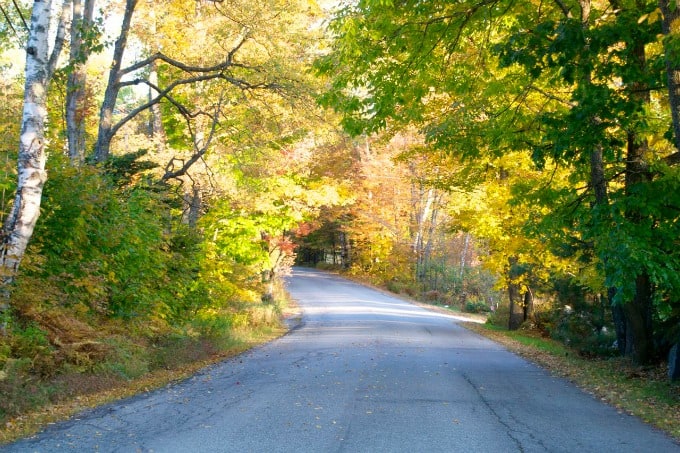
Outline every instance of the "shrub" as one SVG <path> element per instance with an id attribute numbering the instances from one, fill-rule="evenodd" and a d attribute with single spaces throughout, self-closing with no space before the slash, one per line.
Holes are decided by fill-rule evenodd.
<path id="1" fill-rule="evenodd" d="M 442 296 L 442 294 L 437 290 L 429 290 L 424 293 L 424 297 L 426 301 L 435 302 L 440 300 Z"/>
<path id="2" fill-rule="evenodd" d="M 486 302 L 480 300 L 474 299 L 470 299 L 466 301 L 464 308 L 463 306 L 463 311 L 470 313 L 489 313 L 491 310 L 489 306 Z"/>
<path id="3" fill-rule="evenodd" d="M 403 292 L 406 285 L 398 280 L 393 279 L 386 282 L 386 289 L 391 292 L 397 294 L 399 294 Z"/>
<path id="4" fill-rule="evenodd" d="M 50 376 L 56 373 L 58 366 L 56 362 L 57 358 L 53 353 L 54 350 L 50 344 L 46 332 L 33 323 L 29 323 L 25 328 L 18 328 L 14 326 L 11 331 L 10 342 L 11 356 L 18 359 L 30 359 L 30 370 L 34 373 L 40 376 Z"/>
<path id="5" fill-rule="evenodd" d="M 111 352 L 106 361 L 97 364 L 94 368 L 95 373 L 108 374 L 112 374 L 127 380 L 137 378 L 149 372 L 151 360 L 147 350 L 140 345 L 135 343 L 130 339 L 123 337 L 111 337 L 106 340 Z"/>
<path id="6" fill-rule="evenodd" d="M 343 267 L 341 264 L 334 264 L 323 261 L 319 261 L 321 262 L 316 263 L 315 268 L 320 270 L 333 271 L 341 271 Z"/>
<path id="7" fill-rule="evenodd" d="M 585 311 L 577 311 L 568 306 L 561 309 L 557 309 L 553 311 L 554 321 L 549 325 L 552 325 L 552 329 L 549 333 L 551 337 L 562 342 L 578 351 L 580 354 L 591 356 L 611 356 L 615 355 L 619 352 L 615 346 L 616 336 L 615 331 L 605 326 L 601 327 L 596 327 L 593 322 L 593 318 L 592 313 Z"/>
<path id="8" fill-rule="evenodd" d="M 491 311 L 487 317 L 487 323 L 495 326 L 507 328 L 509 320 L 509 307 L 506 303 L 498 306 L 495 310 Z"/>
<path id="9" fill-rule="evenodd" d="M 48 403 L 52 394 L 54 393 L 53 389 L 40 383 L 37 379 L 32 378 L 31 371 L 33 365 L 31 360 L 27 358 L 9 359 L 5 361 L 4 365 L 0 370 L 0 410 L 0 421 L 19 414 L 35 409 Z"/>

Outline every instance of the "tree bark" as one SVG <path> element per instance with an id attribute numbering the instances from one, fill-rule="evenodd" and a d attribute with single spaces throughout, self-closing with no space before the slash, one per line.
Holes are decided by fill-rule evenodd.
<path id="1" fill-rule="evenodd" d="M 509 330 L 515 330 L 519 328 L 522 322 L 523 314 L 516 313 L 521 303 L 520 300 L 520 288 L 516 281 L 517 273 L 516 267 L 518 262 L 517 258 L 513 256 L 508 259 L 508 269 L 506 273 L 508 281 L 507 285 L 509 301 L 509 315 L 508 326 Z"/>
<path id="2" fill-rule="evenodd" d="M 92 20 L 95 0 L 73 0 L 73 13 L 71 29 L 70 61 L 73 70 L 68 74 L 66 96 L 66 118 L 69 159 L 73 165 L 78 166 L 82 163 L 85 157 L 85 127 L 86 99 L 87 95 L 86 84 L 87 75 L 86 68 L 86 62 L 90 50 L 84 47 L 83 32 L 92 26 Z"/>
<path id="3" fill-rule="evenodd" d="M 162 123 L 162 117 L 160 103 L 152 103 L 150 110 L 151 114 L 150 116 L 149 129 L 150 135 L 153 139 L 156 147 L 156 151 L 160 153 L 164 150 L 166 139 Z M 158 79 L 158 60 L 153 60 L 149 66 L 149 92 L 148 99 L 150 104 L 154 98 L 160 94 L 157 89 L 153 88 L 159 86 Z M 149 21 L 150 31 L 152 36 L 156 36 L 157 32 L 157 20 L 153 3 L 154 2 L 150 2 Z M 159 47 L 157 40 L 151 48 L 153 54 L 159 51 Z"/>
<path id="4" fill-rule="evenodd" d="M 115 132 L 114 130 L 113 113 L 120 88 L 122 61 L 126 46 L 133 14 L 137 4 L 138 0 L 126 0 L 126 4 L 121 27 L 121 31 L 115 43 L 113 57 L 103 101 L 101 106 L 97 141 L 95 146 L 94 157 L 95 162 L 100 163 L 108 159 L 110 152 L 111 141 Z"/>
<path id="5" fill-rule="evenodd" d="M 50 27 L 52 0 L 34 0 L 26 52 L 24 97 L 18 156 L 16 193 L 11 210 L 4 223 L 2 231 L 2 248 L 0 252 L 0 313 L 9 307 L 9 285 L 14 282 L 21 262 L 39 216 L 43 187 L 47 177 L 45 169 L 46 158 L 44 133 L 47 116 L 47 89 L 55 67 L 58 55 L 61 51 L 65 32 L 65 10 L 70 4 L 65 0 L 51 57 L 49 51 Z M 5 326 L 0 326 L 0 330 L 4 332 Z"/>
<path id="6" fill-rule="evenodd" d="M 635 362 L 642 365 L 651 363 L 655 356 L 652 315 L 653 301 L 652 302 L 653 288 L 648 274 L 644 269 L 638 275 L 632 276 L 635 280 L 635 294 L 632 301 L 624 301 L 623 309 L 632 339 L 632 351 L 627 347 L 627 353 L 632 352 L 632 357 Z M 651 181 L 651 176 L 645 156 L 648 149 L 647 140 L 638 136 L 632 129 L 627 135 L 627 149 L 625 175 L 625 190 L 627 196 L 635 196 L 632 192 L 636 186 Z M 642 83 L 635 83 L 630 86 L 632 98 L 643 104 L 650 103 L 648 87 Z M 633 48 L 631 65 L 635 65 L 644 71 L 646 65 L 645 44 L 638 44 Z M 629 210 L 626 214 L 626 218 L 630 223 L 639 224 L 641 216 L 637 210 Z"/>
<path id="7" fill-rule="evenodd" d="M 156 146 L 156 150 L 159 154 L 164 150 L 166 139 L 165 132 L 162 125 L 162 116 L 160 103 L 153 103 L 150 109 L 151 113 L 150 126 L 150 132 Z M 150 64 L 149 71 L 149 80 L 150 84 L 149 89 L 149 102 L 151 102 L 153 98 L 159 94 L 152 86 L 158 86 L 158 74 L 157 69 L 158 65 L 156 59 Z"/>
<path id="8" fill-rule="evenodd" d="M 523 309 L 523 318 L 526 322 L 532 315 L 534 306 L 534 296 L 531 288 L 527 287 L 527 288 L 524 294 Z"/>
<path id="9" fill-rule="evenodd" d="M 671 0 L 659 0 L 659 5 L 662 12 L 662 21 L 663 31 L 666 37 L 664 43 L 669 100 L 672 117 L 674 136 L 674 143 L 676 150 L 680 152 L 680 45 L 677 34 L 680 28 L 680 9 L 675 1 L 676 4 L 671 7 Z"/>

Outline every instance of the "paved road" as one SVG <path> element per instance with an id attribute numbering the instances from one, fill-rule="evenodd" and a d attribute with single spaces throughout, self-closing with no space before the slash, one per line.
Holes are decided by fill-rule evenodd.
<path id="1" fill-rule="evenodd" d="M 460 327 L 452 317 L 427 311 L 351 282 L 315 271 L 297 269 L 289 282 L 289 290 L 305 310 L 301 325 L 288 335 L 265 346 L 208 369 L 185 382 L 80 415 L 72 421 L 53 426 L 39 436 L 7 447 L 6 451 L 227 452 L 643 452 L 680 452 L 680 447 L 664 435 L 584 394 L 566 381 L 554 377 L 495 344 Z"/>

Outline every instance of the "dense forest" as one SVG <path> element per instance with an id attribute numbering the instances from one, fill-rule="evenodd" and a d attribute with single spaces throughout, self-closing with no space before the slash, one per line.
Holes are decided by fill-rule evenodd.
<path id="1" fill-rule="evenodd" d="M 680 62 L 676 3 L 635 1 L 477 1 L 361 0 L 343 3 L 302 0 L 62 0 L 0 0 L 0 136 L 3 231 L 0 267 L 0 391 L 9 397 L 0 402 L 0 420 L 59 397 L 75 379 L 81 392 L 216 353 L 277 329 L 283 299 L 281 279 L 294 263 L 337 270 L 413 297 L 465 311 L 487 313 L 490 321 L 511 329 L 536 329 L 590 356 L 624 355 L 638 365 L 657 364 L 680 354 L 680 173 Z"/>

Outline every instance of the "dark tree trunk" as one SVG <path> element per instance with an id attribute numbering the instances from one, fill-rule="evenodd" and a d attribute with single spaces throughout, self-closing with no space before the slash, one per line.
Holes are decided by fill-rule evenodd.
<path id="1" fill-rule="evenodd" d="M 644 273 L 636 277 L 636 292 L 634 300 L 623 305 L 623 310 L 626 316 L 627 324 L 632 340 L 631 344 L 627 346 L 626 353 L 632 357 L 635 363 L 642 365 L 651 364 L 656 357 L 653 336 L 653 329 L 651 316 L 652 290 L 648 275 Z"/>
<path id="2" fill-rule="evenodd" d="M 525 321 L 529 320 L 533 312 L 533 307 L 534 299 L 533 292 L 528 287 L 524 295 L 523 308 L 523 320 Z"/>
<path id="3" fill-rule="evenodd" d="M 95 147 L 94 158 L 96 162 L 104 162 L 109 158 L 111 142 L 115 133 L 113 117 L 113 113 L 120 88 L 120 83 L 122 60 L 126 46 L 132 18 L 138 0 L 127 0 L 121 28 L 120 34 L 115 43 L 112 63 L 106 88 L 100 112 L 99 127 L 97 141 Z"/>
<path id="4" fill-rule="evenodd" d="M 68 76 L 66 96 L 66 118 L 69 159 L 73 165 L 80 165 L 85 157 L 85 125 L 87 94 L 87 77 L 86 64 L 89 53 L 89 49 L 85 47 L 83 35 L 92 25 L 94 5 L 94 0 L 73 0 L 73 13 L 71 31 L 70 58 L 72 69 Z"/>
<path id="5" fill-rule="evenodd" d="M 509 317 L 508 326 L 509 330 L 515 330 L 519 328 L 523 321 L 523 314 L 519 285 L 514 281 L 516 276 L 515 273 L 515 268 L 517 264 L 517 257 L 511 257 L 508 261 L 509 266 L 507 273 L 508 282 L 507 285 L 509 301 Z"/>
<path id="6" fill-rule="evenodd" d="M 635 362 L 642 365 L 651 363 L 655 357 L 655 350 L 653 338 L 653 324 L 652 320 L 653 306 L 653 288 L 648 273 L 643 269 L 639 274 L 631 277 L 635 279 L 635 293 L 632 301 L 623 301 L 623 311 L 625 315 L 631 343 L 626 345 L 626 354 L 632 356 Z M 628 197 L 636 196 L 633 192 L 636 186 L 647 183 L 652 179 L 645 157 L 648 151 L 648 145 L 646 139 L 640 137 L 633 131 L 628 131 L 628 142 L 625 173 L 625 190 Z M 633 83 L 630 88 L 632 92 L 631 96 L 641 104 L 645 104 L 650 101 L 648 87 L 642 83 Z M 637 66 L 643 71 L 646 66 L 645 45 L 641 43 L 634 48 L 631 64 Z M 626 212 L 626 220 L 635 224 L 640 222 L 642 216 L 637 210 L 632 209 Z"/>
<path id="7" fill-rule="evenodd" d="M 666 54 L 666 66 L 669 100 L 672 117 L 674 136 L 674 142 L 676 150 L 680 152 L 680 45 L 677 34 L 671 33 L 671 24 L 678 19 L 680 19 L 680 8 L 675 1 L 669 0 L 659 0 L 659 4 L 663 17 L 662 23 L 665 36 L 664 47 Z"/>

